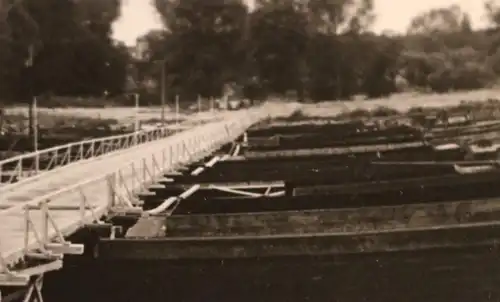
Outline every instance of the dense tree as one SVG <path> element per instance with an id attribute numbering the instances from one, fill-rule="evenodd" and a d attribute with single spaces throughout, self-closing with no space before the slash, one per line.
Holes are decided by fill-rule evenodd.
<path id="1" fill-rule="evenodd" d="M 208 34 L 216 28 L 215 16 L 222 13 L 233 14 L 229 7 L 236 5 L 242 8 L 242 3 L 235 1 L 217 5 L 199 0 L 156 0 L 156 6 L 164 21 L 167 33 L 162 46 L 158 47 L 168 60 L 169 85 L 173 91 L 189 91 L 216 96 L 220 94 L 222 86 L 229 82 L 237 82 L 246 87 L 243 91 L 253 95 L 278 94 L 282 95 L 292 93 L 300 99 L 305 98 L 316 100 L 347 98 L 360 93 L 373 97 L 387 95 L 397 90 L 396 80 L 402 78 L 412 87 L 424 91 L 432 90 L 442 92 L 459 89 L 473 89 L 486 86 L 494 80 L 500 65 L 496 63 L 497 53 L 484 31 L 474 31 L 469 16 L 456 5 L 432 10 L 417 16 L 410 22 L 407 35 L 377 35 L 369 32 L 374 19 L 372 0 L 316 0 L 312 1 L 284 0 L 256 0 L 255 11 L 247 12 L 242 9 L 236 19 L 245 22 L 228 23 L 227 27 L 232 33 L 231 38 L 216 35 L 219 40 Z M 218 57 L 214 50 L 225 39 L 227 47 Z M 492 21 L 496 11 L 495 6 L 490 3 L 488 7 Z M 211 39 L 208 47 L 206 39 Z"/>
<path id="2" fill-rule="evenodd" d="M 111 25 L 119 15 L 120 0 L 0 0 L 0 98 L 5 99 L 27 99 L 32 93 L 76 96 L 120 94 L 132 86 L 141 93 L 149 96 L 148 103 L 159 102 L 163 79 L 169 99 L 178 94 L 182 100 L 195 100 L 197 96 L 220 97 L 229 87 L 251 98 L 263 98 L 270 95 L 285 95 L 308 100 L 333 100 L 363 94 L 369 97 L 384 96 L 403 88 L 397 83 L 405 83 L 405 89 L 444 92 L 452 90 L 481 88 L 493 84 L 500 74 L 500 6 L 492 2 L 485 3 L 485 10 L 490 21 L 490 29 L 476 30 L 468 14 L 457 5 L 433 9 L 418 15 L 411 21 L 405 34 L 376 34 L 370 31 L 375 18 L 373 0 L 257 0 L 251 12 L 243 0 L 152 0 L 165 28 L 150 32 L 139 39 L 136 51 L 132 53 L 124 45 L 111 40 Z"/>
<path id="3" fill-rule="evenodd" d="M 32 0 L 2 0 L 0 22 L 2 22 L 0 37 L 0 67 L 2 71 L 0 82 L 7 84 L 0 86 L 2 99 L 27 99 L 32 94 L 79 95 L 77 96 L 115 94 L 123 92 L 126 65 L 129 57 L 128 51 L 124 45 L 115 43 L 110 37 L 112 24 L 119 15 L 120 0 L 46 0 L 42 1 Z"/>
<path id="4" fill-rule="evenodd" d="M 197 0 L 156 0 L 155 5 L 162 18 L 167 32 L 164 38 L 164 45 L 160 46 L 164 51 L 163 58 L 154 58 L 164 60 L 168 72 L 167 83 L 169 93 L 179 94 L 185 99 L 195 99 L 198 95 L 205 96 L 220 96 L 226 83 L 240 81 L 245 60 L 244 33 L 246 27 L 247 7 L 242 0 L 215 0 L 211 1 Z"/>
<path id="5" fill-rule="evenodd" d="M 262 3 L 251 16 L 250 31 L 251 38 L 248 44 L 251 51 L 251 55 L 250 60 L 256 67 L 257 76 L 264 87 L 268 92 L 273 93 L 283 94 L 290 90 L 294 90 L 299 94 L 303 93 L 304 62 L 306 58 L 308 38 L 307 33 L 307 16 L 303 14 L 301 8 L 292 1 L 280 3 Z"/>
<path id="6" fill-rule="evenodd" d="M 367 0 L 326 1 L 264 0 L 256 1 L 255 10 L 250 13 L 241 1 L 164 0 L 156 0 L 155 5 L 161 16 L 165 26 L 166 32 L 163 45 L 156 43 L 154 54 L 159 47 L 163 51 L 168 72 L 168 81 L 169 91 L 187 96 L 188 92 L 210 96 L 219 96 L 225 84 L 234 83 L 240 84 L 245 92 L 251 94 L 255 97 L 265 94 L 287 94 L 291 92 L 301 99 L 307 95 L 315 99 L 346 97 L 362 89 L 362 81 L 357 81 L 364 71 L 363 67 L 366 62 L 364 51 L 353 51 L 361 45 L 360 35 L 367 31 L 373 19 L 372 2 Z"/>
<path id="7" fill-rule="evenodd" d="M 465 89 L 475 89 L 484 87 L 495 79 L 494 66 L 488 56 L 490 45 L 488 38 L 483 31 L 473 31 L 469 16 L 461 10 L 457 5 L 446 8 L 434 9 L 415 17 L 408 29 L 408 35 L 404 38 L 406 46 L 402 56 L 401 69 L 409 83 L 414 87 L 441 92 Z"/>

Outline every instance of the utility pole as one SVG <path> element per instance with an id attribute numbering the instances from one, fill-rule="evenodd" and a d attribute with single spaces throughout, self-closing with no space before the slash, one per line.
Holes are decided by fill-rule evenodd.
<path id="1" fill-rule="evenodd" d="M 139 102 L 139 95 L 138 93 L 134 93 L 133 95 L 134 99 L 134 145 L 137 145 L 139 141 L 139 139 L 138 141 L 140 127 L 139 112 L 140 107 Z"/>
<path id="2" fill-rule="evenodd" d="M 34 105 L 36 102 L 35 98 L 34 79 L 35 81 L 33 68 L 35 56 L 35 47 L 41 45 L 36 45 L 38 41 L 37 37 L 39 33 L 39 28 L 38 24 L 24 8 L 22 4 L 23 0 L 14 0 L 7 4 L 4 1 L 0 0 L 0 9 L 2 9 L 0 17 L 2 22 L 6 20 L 11 10 L 16 9 L 23 16 L 24 20 L 32 26 L 35 32 L 28 47 L 28 57 L 25 62 L 24 78 L 27 83 L 28 99 L 28 120 L 29 127 L 28 132 L 30 137 L 33 138 L 35 132 L 34 127 L 37 127 L 34 122 Z"/>
<path id="3" fill-rule="evenodd" d="M 25 74 L 27 82 L 28 90 L 28 122 L 29 126 L 28 132 L 30 137 L 34 140 L 35 128 L 36 126 L 34 121 L 35 109 L 36 104 L 34 90 L 34 75 L 33 71 L 34 51 L 34 46 L 35 45 L 31 44 L 28 49 L 28 57 L 25 63 Z M 33 145 L 34 150 L 32 151 L 37 151 Z"/>
<path id="4" fill-rule="evenodd" d="M 162 61 L 161 76 L 161 122 L 163 127 L 165 124 L 165 112 L 166 94 L 166 82 L 165 84 L 166 78 L 166 71 L 165 60 Z"/>
<path id="5" fill-rule="evenodd" d="M 176 95 L 175 100 L 175 118 L 176 124 L 178 127 L 179 123 L 179 113 L 180 109 L 179 100 L 179 95 Z"/>
<path id="6" fill-rule="evenodd" d="M 33 96 L 32 103 L 32 110 L 33 130 L 33 137 L 32 135 L 33 141 L 33 151 L 37 152 L 38 150 L 38 114 L 37 106 L 38 108 L 37 102 L 37 98 Z M 40 169 L 40 158 L 38 154 L 38 152 L 35 158 L 35 169 L 36 173 L 38 173 Z"/>
<path id="7" fill-rule="evenodd" d="M 337 92 L 336 90 L 337 97 L 337 101 L 340 101 L 342 97 L 342 91 L 341 70 L 341 65 L 340 65 L 343 60 L 343 58 L 337 58 L 336 67 L 336 80 Z M 339 38 L 339 12 L 335 11 L 334 26 L 333 33 L 335 37 L 335 43 L 337 43 L 337 48 L 338 50 L 339 48 L 341 57 L 343 56 L 343 49 L 340 47 L 338 47 L 340 43 Z"/>
<path id="8" fill-rule="evenodd" d="M 160 119 L 163 127 L 163 124 L 164 126 L 166 122 L 165 115 L 165 108 L 167 96 L 166 93 L 166 77 L 167 79 L 166 72 L 166 56 L 164 59 L 160 60 L 154 60 L 153 62 L 156 64 L 161 64 L 161 74 L 159 82 L 160 88 L 160 92 L 161 108 Z"/>

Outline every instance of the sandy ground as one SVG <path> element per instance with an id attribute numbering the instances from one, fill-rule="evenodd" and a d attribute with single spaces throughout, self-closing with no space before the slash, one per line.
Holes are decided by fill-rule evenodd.
<path id="1" fill-rule="evenodd" d="M 38 112 L 41 114 L 49 114 L 59 116 L 67 116 L 89 118 L 114 119 L 120 120 L 133 119 L 135 115 L 135 109 L 130 107 L 94 108 L 38 108 Z M 160 108 L 153 107 L 151 108 L 139 108 L 139 115 L 141 119 L 145 119 L 160 118 L 161 114 Z M 15 115 L 19 114 L 27 116 L 28 114 L 28 108 L 19 106 L 20 107 L 11 107 L 6 109 L 6 113 L 9 114 Z M 165 110 L 167 118 L 174 118 L 175 114 L 168 107 Z"/>
<path id="2" fill-rule="evenodd" d="M 38 115 L 46 118 L 49 116 L 58 117 L 104 119 L 113 119 L 117 120 L 119 124 L 132 124 L 134 121 L 136 113 L 135 109 L 130 107 L 112 107 L 108 108 L 37 108 Z M 165 108 L 165 117 L 167 121 L 174 121 L 178 119 L 179 121 L 190 120 L 196 121 L 211 120 L 224 115 L 224 112 L 213 111 L 213 112 L 208 111 L 191 113 L 180 113 L 177 115 L 169 108 Z M 138 112 L 139 119 L 142 121 L 148 121 L 155 120 L 160 121 L 161 115 L 161 109 L 158 107 L 149 107 L 147 108 L 140 108 Z M 11 107 L 6 109 L 6 113 L 9 115 L 21 115 L 27 117 L 28 115 L 28 107 Z"/>
<path id="3" fill-rule="evenodd" d="M 330 117 L 343 112 L 359 109 L 371 110 L 380 107 L 389 107 L 404 112 L 413 107 L 437 107 L 458 105 L 463 101 L 485 101 L 489 99 L 495 99 L 500 98 L 500 89 L 481 90 L 466 92 L 443 94 L 398 94 L 385 98 L 369 100 L 360 100 L 336 102 L 323 102 L 315 104 L 306 104 L 301 107 L 302 114 L 307 116 L 324 117 Z"/>
<path id="4" fill-rule="evenodd" d="M 370 110 L 381 106 L 393 108 L 403 112 L 413 107 L 437 107 L 457 105 L 462 101 L 485 101 L 490 98 L 500 98 L 500 89 L 485 89 L 476 91 L 444 94 L 398 94 L 385 98 L 366 100 L 323 102 L 315 104 L 303 104 L 299 105 L 303 115 L 319 117 L 330 117 L 340 113 L 357 109 L 363 109 Z M 114 119 L 118 120 L 120 124 L 128 124 L 133 123 L 135 115 L 135 109 L 130 107 L 88 108 L 78 108 L 38 108 L 38 113 L 46 115 L 72 117 L 106 119 Z M 223 116 L 231 112 L 217 111 L 212 112 L 206 111 L 198 113 L 180 113 L 177 117 L 171 108 L 165 108 L 166 119 L 172 121 L 177 118 L 180 120 L 208 120 Z M 143 107 L 139 109 L 139 118 L 141 121 L 161 119 L 161 109 L 158 107 Z M 6 114 L 17 114 L 28 115 L 28 107 L 11 107 L 6 109 Z M 270 109 L 272 112 L 279 111 L 282 107 L 278 104 Z"/>

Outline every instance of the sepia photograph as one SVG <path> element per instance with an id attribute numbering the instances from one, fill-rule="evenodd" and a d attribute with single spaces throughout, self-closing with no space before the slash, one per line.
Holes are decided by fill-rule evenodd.
<path id="1" fill-rule="evenodd" d="M 0 0 L 0 302 L 446 302 L 500 302 L 500 0 Z"/>

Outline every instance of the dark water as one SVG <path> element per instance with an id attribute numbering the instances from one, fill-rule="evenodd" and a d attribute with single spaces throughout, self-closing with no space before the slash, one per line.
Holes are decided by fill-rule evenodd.
<path id="1" fill-rule="evenodd" d="M 159 301 L 194 302 L 229 301 L 343 301 L 391 301 L 398 302 L 425 301 L 454 302 L 465 301 L 469 302 L 500 301 L 500 250 L 487 248 L 461 249 L 419 252 L 405 252 L 319 258 L 303 257 L 299 258 L 261 259 L 230 261 L 192 261 L 174 262 L 152 261 L 119 261 L 113 262 L 91 261 L 78 263 L 68 260 L 64 270 L 49 275 L 46 279 L 44 291 L 46 301 L 87 301 L 126 302 Z"/>

